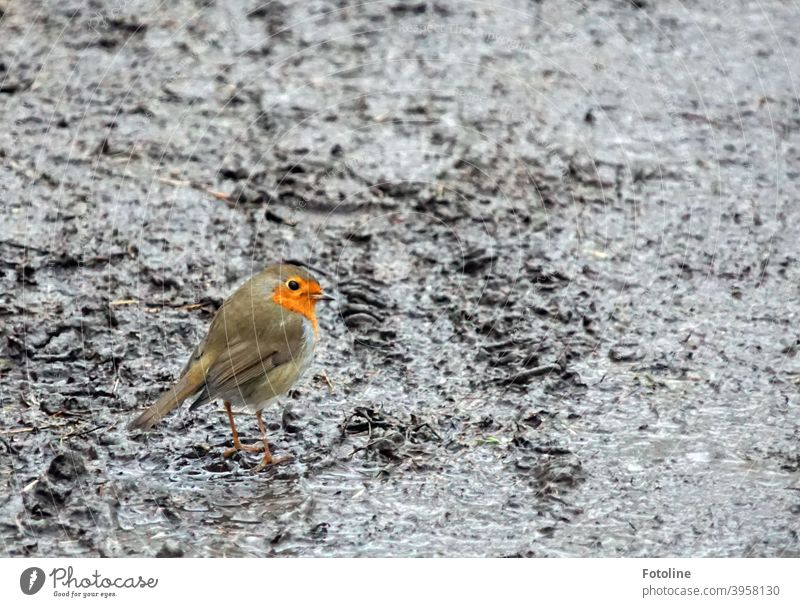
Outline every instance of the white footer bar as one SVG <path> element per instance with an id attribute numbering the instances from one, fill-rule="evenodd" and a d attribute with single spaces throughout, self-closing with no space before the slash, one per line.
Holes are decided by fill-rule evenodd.
<path id="1" fill-rule="evenodd" d="M 232 606 L 253 605 L 276 607 L 313 604 L 322 606 L 355 605 L 415 607 L 425 605 L 457 606 L 553 605 L 717 605 L 768 606 L 800 605 L 800 561 L 791 559 L 369 559 L 0 559 L 0 605 L 115 605 L 179 604 Z"/>

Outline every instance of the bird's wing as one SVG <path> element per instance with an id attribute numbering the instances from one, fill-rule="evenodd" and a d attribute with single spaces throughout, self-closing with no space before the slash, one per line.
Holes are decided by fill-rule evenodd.
<path id="1" fill-rule="evenodd" d="M 275 349 L 264 351 L 259 351 L 258 344 L 246 343 L 240 343 L 232 345 L 225 350 L 210 368 L 206 378 L 206 383 L 212 393 L 223 393 L 234 387 L 243 385 L 255 378 L 266 374 L 283 361 L 277 362 L 282 358 L 279 351 Z"/>
<path id="2" fill-rule="evenodd" d="M 219 353 L 210 365 L 206 374 L 205 388 L 196 401 L 192 404 L 192 409 L 216 398 L 240 391 L 241 387 L 258 378 L 267 376 L 276 368 L 293 361 L 299 354 L 304 344 L 303 326 L 302 321 L 293 316 L 287 317 L 268 315 L 265 318 L 273 318 L 272 322 L 266 321 L 257 326 L 251 323 L 238 323 L 227 335 L 226 345 Z M 193 357 L 199 357 L 203 355 L 202 343 Z"/>

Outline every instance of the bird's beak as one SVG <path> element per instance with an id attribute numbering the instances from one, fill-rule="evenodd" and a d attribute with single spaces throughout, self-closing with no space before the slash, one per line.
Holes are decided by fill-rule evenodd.
<path id="1" fill-rule="evenodd" d="M 316 301 L 335 301 L 335 300 L 332 296 L 322 293 L 318 293 L 320 294 L 316 294 L 312 295 L 312 299 Z"/>

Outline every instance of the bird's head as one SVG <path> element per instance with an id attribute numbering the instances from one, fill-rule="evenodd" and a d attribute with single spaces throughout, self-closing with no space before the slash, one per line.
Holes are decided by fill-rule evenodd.
<path id="1" fill-rule="evenodd" d="M 317 323 L 315 312 L 315 307 L 318 302 L 332 300 L 333 298 L 325 294 L 317 279 L 307 269 L 291 264 L 279 264 L 268 268 L 265 272 L 272 287 L 272 301 L 286 309 L 292 312 L 300 313 L 312 322 L 316 331 Z"/>

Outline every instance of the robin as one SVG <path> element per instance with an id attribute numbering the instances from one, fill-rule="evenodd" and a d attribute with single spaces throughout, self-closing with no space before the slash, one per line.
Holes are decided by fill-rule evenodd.
<path id="1" fill-rule="evenodd" d="M 216 399 L 221 399 L 228 417 L 233 439 L 233 448 L 225 451 L 223 456 L 228 457 L 238 451 L 264 452 L 263 460 L 257 470 L 279 461 L 271 456 L 261 411 L 290 389 L 310 365 L 319 334 L 315 308 L 318 301 L 333 299 L 324 294 L 318 281 L 305 269 L 291 264 L 278 264 L 269 267 L 243 284 L 219 309 L 211 323 L 207 336 L 194 351 L 176 384 L 169 389 L 152 405 L 128 425 L 130 430 L 147 430 L 190 397 L 195 397 L 189 409 L 195 409 Z M 256 413 L 263 445 L 243 445 L 240 441 L 233 417 L 233 409 Z"/>

